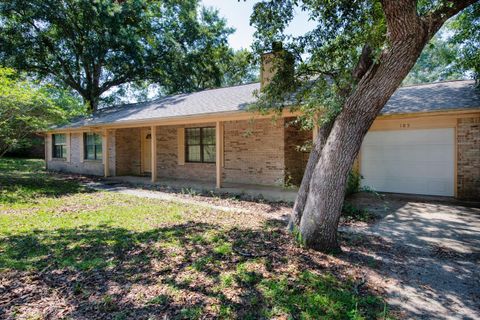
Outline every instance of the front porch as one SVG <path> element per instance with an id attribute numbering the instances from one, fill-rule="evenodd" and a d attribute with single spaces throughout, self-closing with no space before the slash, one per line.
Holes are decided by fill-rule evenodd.
<path id="1" fill-rule="evenodd" d="M 105 177 L 120 181 L 143 185 L 156 185 L 169 186 L 176 189 L 191 189 L 201 191 L 210 191 L 215 190 L 219 193 L 240 194 L 277 201 L 294 201 L 297 191 L 293 188 L 284 188 L 285 185 L 298 185 L 309 154 L 298 150 L 298 146 L 312 139 L 312 132 L 306 132 L 287 124 L 292 119 L 258 119 L 254 121 L 223 121 L 183 124 L 162 125 L 109 129 L 104 129 L 104 158 L 110 161 L 103 161 Z M 208 161 L 201 161 L 189 158 L 190 146 L 186 143 L 190 140 L 186 133 L 200 129 L 208 129 L 211 135 Z"/>
<path id="2" fill-rule="evenodd" d="M 152 182 L 151 177 L 141 176 L 117 176 L 106 178 L 107 184 L 125 183 L 140 187 L 164 187 L 175 191 L 187 193 L 191 192 L 220 194 L 236 196 L 239 195 L 249 198 L 260 199 L 271 201 L 294 202 L 297 194 L 298 188 L 285 188 L 277 186 L 267 186 L 250 184 L 236 183 L 223 183 L 222 188 L 216 188 L 215 182 L 210 182 L 195 180 L 165 178 Z"/>

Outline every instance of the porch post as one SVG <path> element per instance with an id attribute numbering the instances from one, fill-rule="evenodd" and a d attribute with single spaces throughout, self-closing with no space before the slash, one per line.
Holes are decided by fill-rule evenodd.
<path id="1" fill-rule="evenodd" d="M 223 140 L 224 136 L 223 129 L 223 122 L 217 120 L 216 125 L 216 178 L 216 189 L 220 189 L 222 185 L 222 170 L 223 164 L 222 166 L 224 154 L 223 153 Z"/>
<path id="2" fill-rule="evenodd" d="M 151 180 L 154 184 L 157 180 L 157 141 L 156 126 L 151 126 L 151 176 Z"/>
<path id="3" fill-rule="evenodd" d="M 103 157 L 104 171 L 104 177 L 108 177 L 109 175 L 109 154 L 108 135 L 108 130 L 105 128 L 102 133 L 103 144 L 102 148 L 103 152 L 102 159 Z"/>
<path id="4" fill-rule="evenodd" d="M 45 170 L 48 171 L 48 162 L 49 160 L 48 155 L 49 145 L 48 147 L 49 139 L 49 135 L 48 133 L 44 135 L 44 145 L 45 163 Z"/>

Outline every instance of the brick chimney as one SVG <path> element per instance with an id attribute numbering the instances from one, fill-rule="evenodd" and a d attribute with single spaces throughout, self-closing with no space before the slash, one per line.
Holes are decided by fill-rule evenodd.
<path id="1" fill-rule="evenodd" d="M 274 77 L 278 72 L 282 72 L 282 77 L 291 77 L 293 80 L 294 70 L 294 58 L 292 54 L 283 48 L 282 42 L 272 42 L 272 51 L 263 54 L 261 58 L 261 67 L 260 74 L 261 84 L 261 88 L 263 88 L 271 82 Z"/>

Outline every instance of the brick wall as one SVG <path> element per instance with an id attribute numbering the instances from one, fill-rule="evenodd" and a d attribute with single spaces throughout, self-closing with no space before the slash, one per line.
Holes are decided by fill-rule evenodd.
<path id="1" fill-rule="evenodd" d="M 116 166 L 115 165 L 116 175 L 141 175 L 141 128 L 130 128 L 128 129 L 117 129 L 115 132 L 115 144 Z"/>
<path id="2" fill-rule="evenodd" d="M 304 151 L 298 149 L 301 148 L 304 150 L 307 145 L 311 146 L 312 136 L 312 131 L 301 130 L 300 125 L 294 122 L 295 118 L 285 118 L 285 144 L 284 148 L 285 158 L 285 179 L 287 184 L 299 186 L 301 182 L 309 157 L 309 151 Z"/>
<path id="3" fill-rule="evenodd" d="M 98 175 L 102 176 L 104 173 L 104 168 L 103 164 L 101 160 L 83 160 L 83 133 L 71 133 L 70 136 L 70 161 L 59 159 L 49 159 L 47 165 L 48 169 L 54 171 L 69 172 L 90 175 Z M 51 141 L 48 145 L 48 151 L 51 155 L 52 150 Z"/>
<path id="4" fill-rule="evenodd" d="M 465 199 L 480 200 L 480 117 L 474 118 L 464 118 L 458 119 L 457 128 L 457 146 L 458 176 L 457 180 L 458 186 L 458 198 Z"/>
<path id="5" fill-rule="evenodd" d="M 188 179 L 194 180 L 211 182 L 215 182 L 216 176 L 215 177 L 216 168 L 214 163 L 189 163 L 187 162 L 183 165 L 178 165 L 178 135 L 177 130 L 180 126 L 161 126 L 157 128 L 157 162 L 158 178 L 165 178 Z M 216 124 L 202 124 L 203 127 L 214 126 Z M 186 126 L 189 127 L 198 127 L 199 125 L 195 126 Z"/>
<path id="6" fill-rule="evenodd" d="M 252 122 L 246 121 L 229 121 L 224 123 L 224 149 L 225 165 L 223 172 L 223 182 L 271 185 L 283 183 L 284 170 L 283 151 L 283 121 L 278 121 L 274 123 L 270 120 L 256 120 Z M 216 176 L 216 165 L 212 163 L 186 163 L 178 166 L 178 136 L 177 129 L 181 126 L 158 126 L 157 131 L 157 167 L 159 179 L 164 178 L 188 179 L 202 181 L 215 182 Z M 207 127 L 215 126 L 214 123 L 207 123 L 200 126 Z M 191 125 L 185 127 L 198 127 L 199 125 Z"/>
<path id="7" fill-rule="evenodd" d="M 276 121 L 269 119 L 250 121 L 229 121 L 224 123 L 225 165 L 223 172 L 223 182 L 269 185 L 283 185 L 285 174 L 285 128 L 283 118 Z M 173 178 L 215 182 L 216 176 L 216 166 L 212 163 L 187 163 L 178 166 L 178 126 L 158 126 L 157 131 L 157 169 L 159 178 Z M 130 128 L 126 129 L 118 129 L 109 133 L 109 159 L 110 175 L 142 175 L 141 169 L 141 128 Z M 56 160 L 49 161 L 49 168 L 53 170 L 75 172 L 96 175 L 103 175 L 103 161 L 81 161 L 83 144 L 80 133 L 72 135 L 71 162 Z M 215 126 L 214 122 L 200 125 L 203 126 Z M 188 127 L 197 127 L 198 125 L 185 126 Z"/>
<path id="8" fill-rule="evenodd" d="M 283 118 L 273 122 L 272 119 L 261 119 L 263 120 L 245 121 L 233 121 L 225 122 L 224 126 L 225 138 L 225 155 L 224 182 L 231 182 L 268 185 L 283 185 L 285 172 L 284 167 L 284 123 Z"/>

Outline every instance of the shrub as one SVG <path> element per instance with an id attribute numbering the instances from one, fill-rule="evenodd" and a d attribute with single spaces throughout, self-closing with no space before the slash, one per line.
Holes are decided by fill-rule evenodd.
<path id="1" fill-rule="evenodd" d="M 347 196 L 351 195 L 360 191 L 360 186 L 361 178 L 362 178 L 360 174 L 356 169 L 352 169 L 349 173 L 347 181 L 346 193 L 346 197 Z"/>

